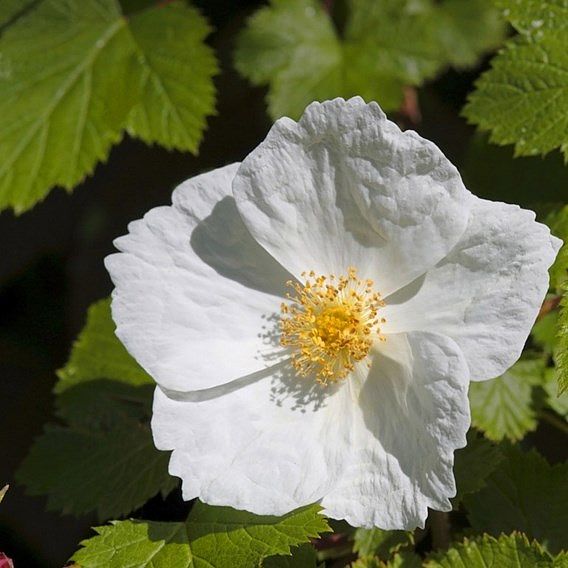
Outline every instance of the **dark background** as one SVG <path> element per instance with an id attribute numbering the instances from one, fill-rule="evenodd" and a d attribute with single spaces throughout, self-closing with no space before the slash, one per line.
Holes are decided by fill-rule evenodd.
<path id="1" fill-rule="evenodd" d="M 87 306 L 110 293 L 111 283 L 103 266 L 103 258 L 113 251 L 112 240 L 125 232 L 128 221 L 141 217 L 149 208 L 169 203 L 172 189 L 180 182 L 204 170 L 241 160 L 264 136 L 271 125 L 264 104 L 265 90 L 251 88 L 232 68 L 231 59 L 235 36 L 247 15 L 262 2 L 202 1 L 196 3 L 217 30 L 209 39 L 221 61 L 222 72 L 216 79 L 218 90 L 218 115 L 210 120 L 198 157 L 147 146 L 128 137 L 112 150 L 108 163 L 99 165 L 94 174 L 69 195 L 58 188 L 32 210 L 16 218 L 11 211 L 0 215 L 0 487 L 6 482 L 13 484 L 0 507 L 0 549 L 14 559 L 16 568 L 61 567 L 96 522 L 96 518 L 74 518 L 45 511 L 45 499 L 26 497 L 22 488 L 13 481 L 14 472 L 45 423 L 52 418 L 54 371 L 64 365 L 72 342 L 83 325 Z M 462 172 L 469 187 L 479 195 L 528 205 L 560 200 L 562 187 L 566 185 L 566 172 L 558 155 L 549 160 L 527 159 L 513 161 L 511 151 L 487 147 L 459 115 L 466 96 L 483 66 L 472 72 L 449 72 L 419 92 L 422 121 L 411 126 L 437 143 Z M 535 435 L 540 449 L 550 460 L 558 461 L 561 444 L 556 433 L 543 426 Z M 144 512 L 146 517 L 180 506 L 176 495 L 166 504 L 155 502 Z M 410 127 L 409 120 L 400 114 L 399 124 Z"/>

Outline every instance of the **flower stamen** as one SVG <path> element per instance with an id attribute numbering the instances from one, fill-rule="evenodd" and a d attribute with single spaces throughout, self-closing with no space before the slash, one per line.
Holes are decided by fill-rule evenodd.
<path id="1" fill-rule="evenodd" d="M 377 314 L 384 303 L 379 293 L 373 290 L 373 281 L 358 279 L 356 268 L 349 268 L 346 276 L 316 275 L 314 271 L 305 272 L 301 275 L 305 280 L 304 285 L 291 281 L 286 283 L 294 292 L 286 294 L 289 302 L 281 305 L 281 345 L 292 349 L 292 364 L 301 377 L 313 376 L 317 382 L 324 385 L 342 380 L 352 372 L 356 364 L 368 355 L 374 340 L 386 340 L 380 331 L 380 324 L 386 321 Z"/>

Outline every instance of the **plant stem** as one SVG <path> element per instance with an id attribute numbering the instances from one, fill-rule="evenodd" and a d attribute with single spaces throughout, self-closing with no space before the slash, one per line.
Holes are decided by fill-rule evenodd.
<path id="1" fill-rule="evenodd" d="M 539 414 L 539 418 L 553 426 L 568 436 L 568 423 L 562 419 L 551 413 L 546 411 L 543 411 Z"/>
<path id="2" fill-rule="evenodd" d="M 449 513 L 431 510 L 429 516 L 433 550 L 446 550 L 449 548 L 450 540 L 450 528 Z"/>

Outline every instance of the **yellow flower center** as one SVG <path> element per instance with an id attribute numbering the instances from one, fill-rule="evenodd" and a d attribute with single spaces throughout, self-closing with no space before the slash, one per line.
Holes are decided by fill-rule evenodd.
<path id="1" fill-rule="evenodd" d="M 292 363 L 299 375 L 303 377 L 312 376 L 318 382 L 325 385 L 346 378 L 354 368 L 356 362 L 363 360 L 369 353 L 374 340 L 386 340 L 380 332 L 379 324 L 384 323 L 384 318 L 379 318 L 378 313 L 384 303 L 379 293 L 373 291 L 373 280 L 362 280 L 358 278 L 356 269 L 349 268 L 347 276 L 328 276 L 316 275 L 313 271 L 301 274 L 305 281 L 304 285 L 291 281 L 287 283 L 294 292 L 287 294 L 290 303 L 283 303 L 281 307 L 281 344 L 292 349 Z"/>

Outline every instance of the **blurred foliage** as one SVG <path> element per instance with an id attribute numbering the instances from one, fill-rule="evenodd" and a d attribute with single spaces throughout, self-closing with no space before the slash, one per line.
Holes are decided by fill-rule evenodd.
<path id="1" fill-rule="evenodd" d="M 465 496 L 464 501 L 470 523 L 476 531 L 485 532 L 497 536 L 502 532 L 507 533 L 515 530 L 525 532 L 530 538 L 535 538 L 553 554 L 566 547 L 566 535 L 565 526 L 562 521 L 568 509 L 568 463 L 552 466 L 535 451 L 524 452 L 516 446 L 509 445 L 502 449 L 504 457 L 487 481 L 485 487 L 475 494 Z"/>
<path id="2" fill-rule="evenodd" d="M 25 211 L 44 198 L 53 186 L 61 186 L 69 190 L 94 170 L 96 163 L 107 159 L 111 146 L 121 139 L 124 131 L 145 141 L 195 153 L 202 136 L 206 117 L 213 113 L 214 101 L 213 75 L 217 72 L 216 60 L 211 49 L 202 42 L 211 30 L 206 21 L 196 10 L 181 2 L 157 4 L 125 17 L 117 0 L 45 0 L 40 2 L 28 1 L 18 12 L 14 2 L 0 2 L 0 20 L 3 24 L 0 39 L 0 126 L 0 210 L 11 206 L 17 212 Z"/>
<path id="3" fill-rule="evenodd" d="M 251 17 L 237 44 L 235 62 L 237 69 L 255 85 L 269 85 L 268 109 L 272 119 L 285 115 L 297 119 L 310 101 L 359 95 L 368 100 L 377 100 L 386 111 L 400 107 L 405 86 L 418 86 L 449 66 L 464 67 L 474 65 L 484 52 L 498 46 L 503 39 L 504 24 L 489 0 L 445 0 L 441 2 L 430 0 L 348 0 L 347 15 L 341 31 L 336 29 L 329 10 L 316 0 L 272 0 L 270 6 L 263 8 Z"/>

